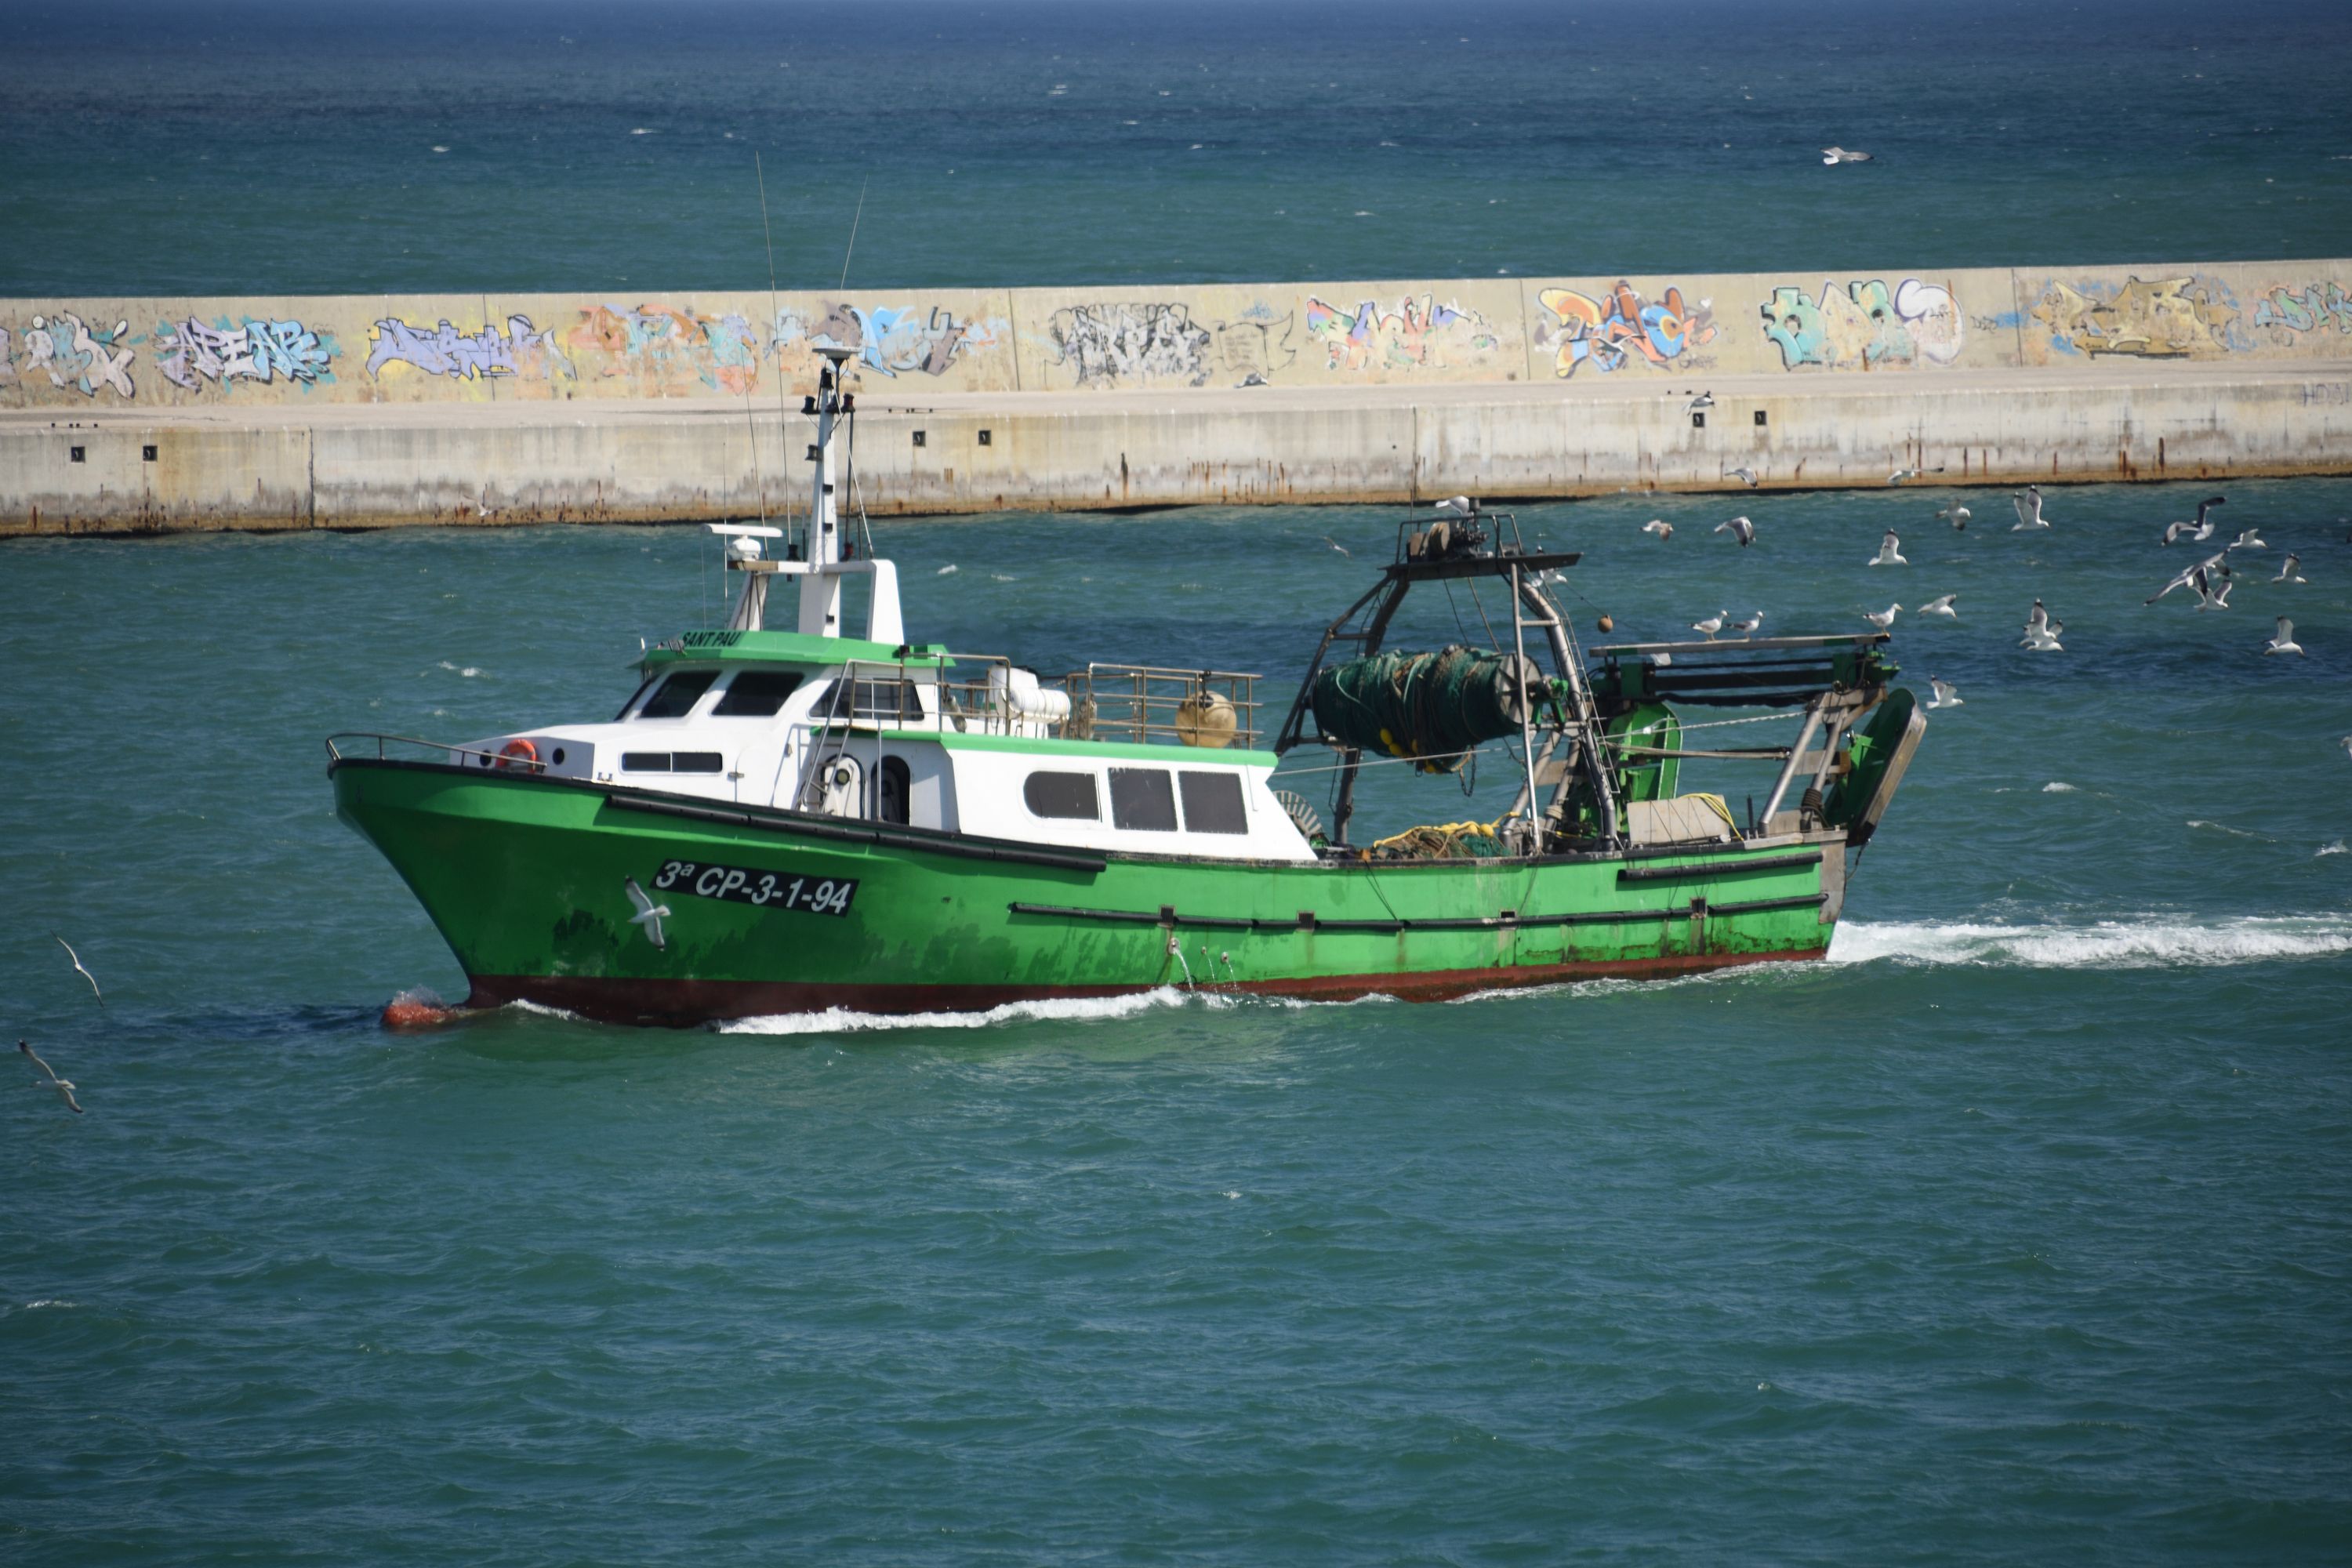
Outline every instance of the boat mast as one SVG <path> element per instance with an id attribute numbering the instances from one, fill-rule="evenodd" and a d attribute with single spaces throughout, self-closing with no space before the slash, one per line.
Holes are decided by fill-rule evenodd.
<path id="1" fill-rule="evenodd" d="M 834 438 L 855 409 L 854 395 L 842 391 L 842 369 L 856 351 L 837 344 L 823 343 L 817 350 L 827 363 L 819 371 L 819 391 L 804 400 L 803 413 L 817 416 L 813 503 L 805 540 L 805 560 L 808 575 L 800 591 L 798 631 L 804 636 L 840 637 L 843 585 L 837 568 L 841 561 L 839 516 L 835 502 L 836 461 Z"/>

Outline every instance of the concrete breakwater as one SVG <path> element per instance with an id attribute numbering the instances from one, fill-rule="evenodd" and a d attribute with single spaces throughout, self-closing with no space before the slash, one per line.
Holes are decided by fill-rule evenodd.
<path id="1" fill-rule="evenodd" d="M 1498 498 L 1662 489 L 1885 484 L 1893 470 L 1916 468 L 1953 483 L 2331 472 L 2352 468 L 2352 261 L 2331 260 L 2014 270 L 1141 288 L 1118 289 L 693 296 L 0 300 L 0 533 L 714 518 L 799 503 L 804 437 L 797 399 L 828 343 L 851 349 L 862 414 L 857 489 L 877 514 L 1249 501 L 1400 501 L 1462 491 Z"/>

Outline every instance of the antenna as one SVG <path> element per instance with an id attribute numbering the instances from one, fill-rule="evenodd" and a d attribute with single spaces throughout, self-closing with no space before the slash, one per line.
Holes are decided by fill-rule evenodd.
<path id="1" fill-rule="evenodd" d="M 862 181 L 860 195 L 853 220 L 853 226 L 845 256 L 839 288 L 845 289 L 851 257 L 854 253 L 854 245 L 862 214 L 863 200 L 866 192 L 866 182 Z"/>
<path id="2" fill-rule="evenodd" d="M 774 361 L 774 381 L 779 407 L 780 458 L 788 449 L 788 414 L 781 353 L 775 351 L 774 335 L 780 315 L 771 222 L 765 196 L 763 166 L 761 153 L 755 148 L 755 175 L 758 184 L 770 280 L 771 315 L 768 330 L 769 347 Z M 790 486 L 786 484 L 783 514 L 788 521 L 791 510 Z"/>

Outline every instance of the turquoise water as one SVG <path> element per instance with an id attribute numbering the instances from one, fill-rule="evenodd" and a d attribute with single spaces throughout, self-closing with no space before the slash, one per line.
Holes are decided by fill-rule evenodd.
<path id="1" fill-rule="evenodd" d="M 275 1562 L 1535 1563 L 1617 1554 L 1708 1561 L 2340 1560 L 2352 1535 L 2352 1070 L 2343 1018 L 2352 1005 L 2352 482 L 2232 483 L 2224 524 L 2266 539 L 2223 615 L 2140 604 L 2181 561 L 2153 536 L 2205 490 L 2176 486 L 2053 490 L 2049 534 L 2011 535 L 2003 495 L 1928 490 L 1752 498 L 1753 550 L 1707 532 L 1722 501 L 1615 500 L 1522 510 L 1529 532 L 1586 552 L 1570 604 L 1638 637 L 1761 607 L 1772 630 L 1859 630 L 1861 610 L 1958 592 L 1957 624 L 1896 622 L 1901 662 L 1958 686 L 1859 873 L 1832 962 L 1664 984 L 1604 984 L 1433 1005 L 1298 1006 L 1179 994 L 926 1026 L 829 1017 L 680 1033 L 611 1029 L 517 1010 L 404 1037 L 374 1022 L 395 992 L 464 983 L 389 868 L 331 816 L 320 736 L 347 727 L 458 737 L 615 706 L 638 644 L 700 620 L 715 592 L 707 535 L 643 529 L 21 542 L 0 548 L 1 1019 L 81 1087 L 84 1118 L 26 1089 L 0 1097 L 0 1554 L 16 1563 Z M 1390 534 L 1392 512 L 1321 509 L 885 523 L 917 634 L 1055 668 L 1091 656 L 1295 671 Z M 1499 768 L 1465 804 L 1451 781 L 1381 780 L 1371 807 L 1396 823 L 1498 808 Z M 2067 623 L 2062 656 L 2013 646 L 2034 595 Z M 68 936 L 108 991 L 102 1013 L 47 934 Z M 2308 657 L 2258 653 L 2284 609 Z M 1913 565 L 1864 568 L 1892 522 Z M 1929 516 L 1957 496 L 1978 512 L 1963 535 Z M 1408 635 L 1456 636 L 1441 599 Z M 2263 583 L 2294 548 L 2308 584 Z"/>
<path id="2" fill-rule="evenodd" d="M 0 296 L 756 289 L 769 279 L 752 153 L 762 153 L 781 282 L 829 289 L 849 261 L 852 285 L 940 287 L 2020 266 L 2340 256 L 2352 249 L 2352 45 L 2340 5 L 2301 0 L 1953 1 L 1908 6 L 1844 0 L 1669 0 L 1651 5 L 1202 0 L 1180 6 L 1054 0 L 871 0 L 866 5 L 507 1 L 76 0 L 0 10 Z M 1872 164 L 1822 168 L 1828 144 L 1873 152 Z"/>

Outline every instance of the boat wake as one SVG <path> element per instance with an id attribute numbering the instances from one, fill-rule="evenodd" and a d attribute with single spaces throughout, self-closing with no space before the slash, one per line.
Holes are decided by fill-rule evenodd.
<path id="1" fill-rule="evenodd" d="M 896 1030 L 983 1028 L 1030 1021 L 1094 1021 L 1129 1017 L 1155 1010 L 1198 1003 L 1209 1005 L 1232 1005 L 1234 997 L 1164 987 L 1151 991 L 1108 997 L 1049 998 L 1017 1002 L 982 1011 L 877 1014 L 835 1007 L 810 1013 L 763 1016 L 719 1022 L 712 1026 L 717 1032 L 784 1036 Z"/>
<path id="2" fill-rule="evenodd" d="M 1885 960 L 1915 964 L 1989 967 L 2121 969 L 2217 966 L 2352 952 L 2352 918 L 2338 916 L 2305 917 L 2249 917 L 2199 923 L 2157 919 L 2103 921 L 2079 925 L 2014 925 L 1990 923 L 1841 923 L 1827 959 L 1837 965 Z"/>

